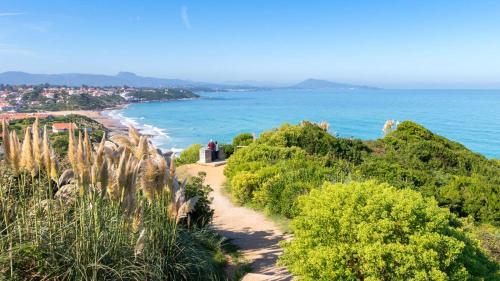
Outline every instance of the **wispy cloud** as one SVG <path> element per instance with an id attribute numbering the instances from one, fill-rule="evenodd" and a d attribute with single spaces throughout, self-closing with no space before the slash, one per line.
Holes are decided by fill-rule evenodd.
<path id="1" fill-rule="evenodd" d="M 16 16 L 23 15 L 26 13 L 22 12 L 0 12 L 0 17 Z"/>
<path id="2" fill-rule="evenodd" d="M 181 18 L 184 25 L 187 29 L 190 29 L 191 27 L 188 13 L 188 9 L 187 6 L 183 5 L 181 8 Z"/>

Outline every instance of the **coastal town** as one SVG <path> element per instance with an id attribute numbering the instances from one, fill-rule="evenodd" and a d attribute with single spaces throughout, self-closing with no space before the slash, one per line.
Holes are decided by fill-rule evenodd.
<path id="1" fill-rule="evenodd" d="M 0 84 L 0 114 L 6 113 L 23 112 L 57 111 L 64 110 L 100 110 L 107 108 L 134 102 L 142 102 L 194 98 L 198 96 L 190 91 L 184 89 L 162 88 L 142 88 L 122 86 L 120 87 L 93 87 L 83 85 L 79 87 L 61 86 L 56 86 L 47 84 L 35 85 L 6 85 Z"/>

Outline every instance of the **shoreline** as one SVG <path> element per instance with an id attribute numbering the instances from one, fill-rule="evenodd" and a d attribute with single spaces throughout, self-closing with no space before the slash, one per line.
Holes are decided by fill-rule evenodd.
<path id="1" fill-rule="evenodd" d="M 127 107 L 126 106 L 122 106 L 100 110 L 77 110 L 55 111 L 49 111 L 39 112 L 39 113 L 51 115 L 56 116 L 65 116 L 73 114 L 85 116 L 92 119 L 97 122 L 101 124 L 109 131 L 109 135 L 123 134 L 127 134 L 128 130 L 128 126 L 121 123 L 120 120 L 113 118 L 103 112 L 116 109 L 121 109 Z"/>
<path id="2" fill-rule="evenodd" d="M 128 135 L 130 126 L 134 127 L 140 131 L 142 135 L 147 136 L 149 139 L 156 147 L 164 152 L 172 151 L 174 153 L 182 151 L 184 149 L 178 149 L 172 148 L 162 147 L 154 142 L 155 137 L 161 137 L 163 133 L 158 134 L 149 132 L 143 132 L 141 126 L 136 126 L 133 124 L 128 125 L 122 122 L 121 119 L 116 118 L 104 113 L 105 111 L 118 110 L 128 107 L 125 105 L 116 107 L 99 110 L 76 110 L 56 111 L 52 111 L 38 112 L 38 113 L 51 115 L 54 116 L 65 116 L 73 114 L 78 115 L 85 116 L 101 124 L 106 128 L 108 137 L 115 135 Z"/>
<path id="3" fill-rule="evenodd" d="M 148 137 L 156 146 L 160 148 L 162 144 L 155 143 L 153 139 L 158 138 L 165 137 L 166 135 L 161 128 L 157 128 L 148 124 L 143 125 L 133 122 L 127 122 L 127 118 L 123 118 L 108 113 L 112 111 L 124 109 L 131 104 L 124 104 L 119 106 L 98 110 L 74 110 L 52 111 L 48 111 L 36 112 L 40 114 L 56 116 L 65 116 L 73 114 L 87 117 L 99 123 L 105 127 L 108 136 L 119 135 L 128 135 L 129 127 L 132 126 L 139 130 L 144 135 Z M 171 151 L 169 150 L 177 150 L 173 148 L 164 147 L 160 149 Z"/>

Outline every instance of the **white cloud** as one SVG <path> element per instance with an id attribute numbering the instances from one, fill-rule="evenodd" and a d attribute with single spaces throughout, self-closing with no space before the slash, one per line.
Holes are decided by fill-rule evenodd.
<path id="1" fill-rule="evenodd" d="M 26 13 L 20 12 L 0 12 L 0 17 L 16 16 L 20 15 L 24 15 Z"/>
<path id="2" fill-rule="evenodd" d="M 187 6 L 182 6 L 181 9 L 181 18 L 184 25 L 187 29 L 190 29 L 191 27 L 188 13 L 188 9 Z"/>

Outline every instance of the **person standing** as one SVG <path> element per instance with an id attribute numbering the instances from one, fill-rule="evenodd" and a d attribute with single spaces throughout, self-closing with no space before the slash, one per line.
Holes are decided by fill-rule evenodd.
<path id="1" fill-rule="evenodd" d="M 217 141 L 215 141 L 215 156 L 214 160 L 217 160 L 218 159 L 219 151 L 219 146 Z"/>
<path id="2" fill-rule="evenodd" d="M 214 161 L 215 159 L 215 144 L 211 138 L 210 141 L 209 141 L 207 146 L 208 148 L 211 152 L 211 161 Z"/>

